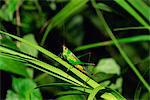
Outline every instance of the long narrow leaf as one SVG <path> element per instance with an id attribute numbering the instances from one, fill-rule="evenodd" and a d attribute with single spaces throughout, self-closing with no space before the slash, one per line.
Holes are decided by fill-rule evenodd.
<path id="1" fill-rule="evenodd" d="M 35 45 L 21 38 L 11 34 L 1 31 L 0 32 L 2 34 L 4 34 L 9 36 L 22 42 L 26 44 L 30 45 L 30 46 L 35 48 L 44 54 L 48 56 L 61 64 L 67 68 L 71 70 L 69 71 L 71 71 L 79 77 L 88 84 L 92 87 L 94 88 L 100 85 L 101 84 L 99 84 L 92 79 L 87 76 L 75 68 L 74 68 L 69 64 L 63 60 L 59 57 L 45 49 L 37 45 Z M 106 87 L 100 86 L 104 88 Z M 89 79 L 89 81 L 86 80 Z"/>
<path id="2" fill-rule="evenodd" d="M 138 36 L 130 37 L 118 39 L 118 42 L 121 43 L 130 43 L 137 42 L 146 41 L 150 41 L 150 36 L 148 35 L 142 35 Z M 100 47 L 103 46 L 114 45 L 114 42 L 112 40 L 108 40 L 110 41 L 107 41 L 95 43 L 90 44 L 81 46 L 76 48 L 75 51 L 80 51 L 92 48 Z"/>
<path id="3" fill-rule="evenodd" d="M 149 84 L 148 84 L 140 73 L 136 68 L 132 62 L 126 54 L 120 45 L 118 41 L 112 32 L 105 20 L 101 12 L 97 10 L 95 6 L 96 6 L 96 2 L 92 0 L 93 7 L 94 7 L 98 16 L 102 23 L 104 23 L 104 26 L 106 31 L 104 31 L 108 34 L 115 44 L 115 45 L 118 49 L 120 53 L 124 59 L 128 64 L 130 67 L 134 72 L 143 84 L 148 91 L 150 92 L 150 88 Z M 115 1 L 119 1 L 121 0 L 117 0 Z"/>
<path id="4" fill-rule="evenodd" d="M 136 7 L 134 8 L 138 10 L 136 11 L 139 11 L 148 21 L 149 19 L 150 13 L 149 9 L 150 11 L 150 7 L 148 5 L 147 6 L 143 0 L 128 0 L 129 3 L 134 7 Z"/>
<path id="5" fill-rule="evenodd" d="M 49 32 L 51 31 L 51 29 L 57 26 L 58 26 L 62 25 L 65 20 L 77 11 L 82 9 L 80 8 L 85 6 L 85 4 L 89 1 L 87 0 L 71 0 L 62 10 L 49 21 L 49 23 L 48 27 L 47 27 L 43 37 L 41 41 L 41 45 L 43 45 Z"/>
<path id="6" fill-rule="evenodd" d="M 6 48 L 0 46 L 0 51 L 3 52 L 8 53 L 12 55 L 21 56 L 19 57 L 26 58 L 23 60 L 25 60 L 32 63 L 42 67 L 44 69 L 49 70 L 49 74 L 56 77 L 64 80 L 65 79 L 65 80 L 68 79 L 74 81 L 76 83 L 80 84 L 82 87 L 83 83 L 80 82 L 71 76 L 59 69 L 55 67 L 45 63 L 36 59 L 23 54 L 17 52 Z M 36 69 L 41 69 L 37 67 Z M 60 74 L 61 77 L 59 77 Z M 32 65 L 31 67 L 33 67 Z M 62 78 L 63 76 L 64 78 Z M 52 72 L 54 73 L 51 73 Z"/>
<path id="7" fill-rule="evenodd" d="M 144 26 L 148 27 L 149 26 L 147 22 L 133 9 L 125 0 L 113 0 L 123 8 L 130 14 L 139 22 Z"/>

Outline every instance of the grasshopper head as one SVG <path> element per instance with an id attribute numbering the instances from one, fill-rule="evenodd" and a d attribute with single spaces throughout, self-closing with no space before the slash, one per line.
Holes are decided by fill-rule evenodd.
<path id="1" fill-rule="evenodd" d="M 62 56 L 65 58 L 67 58 L 67 56 L 68 48 L 64 45 L 62 46 L 63 48 Z"/>
<path id="2" fill-rule="evenodd" d="M 68 49 L 64 44 L 63 47 L 63 52 L 67 51 Z"/>

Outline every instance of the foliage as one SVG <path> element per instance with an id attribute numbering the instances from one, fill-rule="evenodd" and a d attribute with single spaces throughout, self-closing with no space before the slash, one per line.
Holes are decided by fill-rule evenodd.
<path id="1" fill-rule="evenodd" d="M 25 44 L 21 42 L 19 47 L 20 51 L 22 51 L 23 52 L 31 55 L 37 57 L 38 53 L 37 49 L 31 47 L 26 44 Z M 26 40 L 27 40 L 33 44 L 37 45 L 37 43 L 33 35 L 31 34 L 27 34 L 27 35 L 22 38 Z"/>
<path id="2" fill-rule="evenodd" d="M 150 37 L 148 33 L 150 29 L 149 20 L 149 8 L 150 10 L 149 2 L 145 0 L 116 0 L 112 1 L 98 0 L 44 0 L 46 1 L 38 0 L 0 0 L 1 7 L 0 10 L 0 71 L 5 73 L 9 76 L 12 76 L 7 80 L 12 80 L 12 85 L 2 84 L 2 99 L 12 100 L 11 99 L 39 100 L 44 99 L 72 100 L 89 99 L 87 100 L 99 99 L 112 100 L 137 99 L 148 99 L 150 90 L 149 81 L 149 64 L 150 58 L 148 54 L 149 52 L 149 45 Z M 64 45 L 72 51 L 76 56 L 80 55 L 80 61 L 94 63 L 95 65 L 86 66 L 82 63 L 81 66 L 88 67 L 89 72 L 94 73 L 93 76 L 86 75 L 80 71 L 71 63 L 57 55 L 61 55 L 62 51 L 62 45 Z M 83 53 L 91 53 L 90 57 L 91 57 L 90 61 L 87 61 L 86 57 L 82 57 Z M 2 74 L 1 77 L 3 83 L 8 83 L 4 81 L 8 77 Z"/>
<path id="3" fill-rule="evenodd" d="M 26 100 L 29 99 L 33 100 L 37 99 L 35 100 L 42 100 L 41 94 L 39 90 L 40 89 L 34 89 L 35 86 L 36 88 L 36 84 L 32 81 L 34 80 L 29 79 L 15 78 L 13 78 L 12 86 L 13 90 L 8 90 L 7 93 L 8 91 L 6 98 L 6 100 L 10 100 L 18 98 L 16 99 L 20 100 L 18 99 L 24 100 L 22 99 Z"/>

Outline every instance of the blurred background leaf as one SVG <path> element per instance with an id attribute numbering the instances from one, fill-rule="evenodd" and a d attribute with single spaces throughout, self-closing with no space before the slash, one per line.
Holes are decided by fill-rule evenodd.
<path id="1" fill-rule="evenodd" d="M 38 53 L 38 50 L 26 44 L 21 42 L 19 47 L 20 51 L 21 51 L 28 54 L 33 56 L 36 57 L 37 57 Z M 32 43 L 33 44 L 38 45 L 33 34 L 28 34 L 24 36 L 23 39 L 24 39 Z"/>
<path id="2" fill-rule="evenodd" d="M 40 92 L 39 89 L 35 89 L 36 85 L 34 81 L 30 79 L 17 78 L 13 77 L 12 88 L 12 90 L 8 90 L 7 93 L 6 100 L 12 100 L 13 98 L 16 99 L 21 100 L 19 99 L 24 100 L 29 99 L 33 100 L 37 99 L 35 100 L 42 100 L 42 97 Z"/>
<path id="3" fill-rule="evenodd" d="M 143 1 L 141 0 L 137 0 L 136 2 L 133 0 L 128 0 L 129 3 L 138 11 L 147 19 L 148 22 L 149 18 L 149 11 L 150 7 Z M 142 10 L 141 8 L 142 6 Z"/>
<path id="4" fill-rule="evenodd" d="M 105 4 L 103 3 L 97 3 L 96 6 L 98 9 L 103 10 L 108 12 L 112 12 L 112 8 L 111 8 Z"/>
<path id="5" fill-rule="evenodd" d="M 11 73 L 20 75 L 25 77 L 29 77 L 31 78 L 32 76 L 32 69 L 28 69 L 27 65 L 28 66 L 26 63 L 16 61 L 16 60 L 10 57 L 7 57 L 7 55 L 2 55 L 2 53 L 0 53 L 0 70 L 2 70 L 7 72 L 11 72 Z M 0 44 L 7 47 L 15 50 L 19 50 L 19 49 L 14 41 L 13 42 L 11 38 L 6 36 L 7 37 L 2 37 L 0 40 Z M 31 72 L 29 72 L 30 70 Z"/>
<path id="6" fill-rule="evenodd" d="M 5 4 L 1 7 L 0 12 L 0 17 L 5 20 L 8 21 L 12 21 L 13 19 L 14 14 L 17 8 L 22 4 L 23 0 L 4 0 L 5 2 Z"/>
<path id="7" fill-rule="evenodd" d="M 26 77 L 29 77 L 30 76 L 27 70 L 27 65 L 24 63 L 19 62 L 9 58 L 5 56 L 0 55 L 0 70 L 7 71 L 5 72 L 10 72 L 16 74 Z"/>
<path id="8" fill-rule="evenodd" d="M 74 45 L 77 46 L 81 45 L 83 40 L 84 34 L 85 34 L 83 30 L 83 17 L 80 15 L 76 16 L 74 16 L 74 17 L 70 19 L 69 23 L 67 23 L 66 27 L 65 27 L 67 31 L 66 32 L 64 28 L 64 32 L 62 34 L 63 36 L 69 43 Z"/>
<path id="9" fill-rule="evenodd" d="M 136 20 L 139 21 L 143 26 L 149 26 L 149 24 L 128 4 L 127 1 L 124 1 L 124 0 L 115 0 L 116 3 L 119 4 L 121 7 L 124 8 L 128 13 L 131 14 Z M 144 4 L 143 6 L 146 7 L 142 9 L 146 11 L 145 13 L 147 12 L 148 13 L 148 9 L 149 9 L 149 7 L 147 7 L 147 5 L 144 4 L 144 2 L 142 2 L 142 0 L 138 0 L 139 2 L 134 2 L 132 3 L 130 2 L 132 5 L 134 4 L 135 5 L 134 7 L 136 7 L 137 9 L 140 9 L 140 6 L 137 6 L 139 3 L 141 1 L 142 4 Z M 143 12 L 142 14 L 144 14 L 146 16 L 146 18 L 148 18 L 146 13 L 146 15 Z M 139 11 L 142 12 L 142 10 L 137 10 Z M 133 1 L 131 0 L 131 1 Z M 145 8 L 147 8 L 145 9 Z M 145 5 L 145 6 L 144 6 Z"/>
<path id="10" fill-rule="evenodd" d="M 104 58 L 103 60 L 102 58 L 94 69 L 94 73 L 98 73 L 101 72 L 108 74 L 115 74 L 119 75 L 120 73 L 120 66 L 116 63 L 114 59 L 110 58 Z"/>

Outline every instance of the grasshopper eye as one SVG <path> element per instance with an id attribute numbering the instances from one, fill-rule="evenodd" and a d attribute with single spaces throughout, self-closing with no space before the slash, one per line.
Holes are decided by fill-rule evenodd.
<path id="1" fill-rule="evenodd" d="M 68 50 L 67 49 L 64 45 L 63 48 L 64 50 Z"/>
<path id="2" fill-rule="evenodd" d="M 66 46 L 65 49 L 66 50 L 67 50 Z"/>

